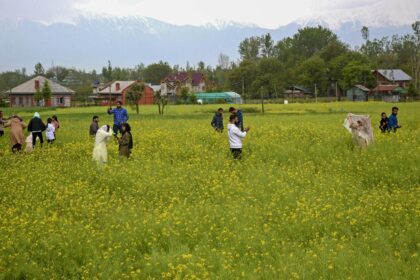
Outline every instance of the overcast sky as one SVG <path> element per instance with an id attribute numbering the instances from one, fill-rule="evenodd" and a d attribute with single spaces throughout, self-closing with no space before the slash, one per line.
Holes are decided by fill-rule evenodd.
<path id="1" fill-rule="evenodd" d="M 146 16 L 175 24 L 186 24 L 199 25 L 221 21 L 233 21 L 241 23 L 250 23 L 269 28 L 275 28 L 299 19 L 317 16 L 326 18 L 338 15 L 345 12 L 349 15 L 355 15 L 363 13 L 368 17 L 372 11 L 377 15 L 389 16 L 392 20 L 403 23 L 411 23 L 420 17 L 420 0 L 289 0 L 285 1 L 279 0 L 158 0 L 0 0 L 0 19 L 27 19 L 39 21 L 46 23 L 63 22 L 72 22 L 75 17 L 82 15 L 142 16 Z"/>

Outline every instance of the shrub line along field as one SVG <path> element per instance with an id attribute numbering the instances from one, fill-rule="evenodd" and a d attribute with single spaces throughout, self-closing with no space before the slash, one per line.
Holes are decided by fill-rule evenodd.
<path id="1" fill-rule="evenodd" d="M 100 169 L 92 160 L 93 139 L 87 135 L 92 115 L 100 115 L 100 124 L 112 124 L 112 116 L 108 116 L 104 107 L 39 110 L 43 120 L 54 114 L 58 116 L 61 126 L 57 133 L 57 141 L 50 147 L 38 148 L 30 154 L 11 154 L 8 130 L 0 140 L 0 166 L 3 174 L 0 183 L 0 279 L 208 279 L 419 279 L 419 234 L 420 146 L 420 103 L 400 103 L 399 121 L 404 127 L 395 134 L 380 134 L 378 128 L 381 111 L 389 113 L 393 104 L 377 102 L 359 103 L 266 105 L 264 115 L 260 114 L 258 105 L 243 105 L 245 125 L 251 125 L 251 131 L 244 141 L 243 160 L 232 161 L 225 130 L 222 134 L 214 132 L 209 123 L 218 105 L 192 106 L 168 106 L 165 116 L 158 116 L 156 106 L 140 106 L 140 115 L 129 109 L 134 145 L 133 155 L 129 160 L 118 158 L 117 143 L 109 143 L 109 163 Z M 370 115 L 375 132 L 375 143 L 364 150 L 354 149 L 350 134 L 341 126 L 348 112 Z M 27 124 L 35 109 L 5 108 L 5 117 L 17 112 Z"/>

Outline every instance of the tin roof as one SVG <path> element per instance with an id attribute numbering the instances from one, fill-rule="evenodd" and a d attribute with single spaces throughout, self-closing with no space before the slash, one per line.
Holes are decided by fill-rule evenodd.
<path id="1" fill-rule="evenodd" d="M 371 90 L 366 87 L 362 85 L 358 84 L 354 86 L 360 89 L 365 92 L 371 92 L 369 91 Z"/>
<path id="2" fill-rule="evenodd" d="M 403 71 L 400 69 L 378 69 L 377 71 L 384 77 L 388 80 L 391 81 L 409 81 L 413 79 Z"/>

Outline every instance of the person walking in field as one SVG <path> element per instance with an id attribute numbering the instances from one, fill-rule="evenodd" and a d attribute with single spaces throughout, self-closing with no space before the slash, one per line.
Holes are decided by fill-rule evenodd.
<path id="1" fill-rule="evenodd" d="M 241 131 L 244 131 L 243 120 L 243 115 L 241 110 L 237 110 L 236 108 L 232 107 L 231 108 L 230 106 L 229 111 L 231 114 L 232 115 L 236 115 L 238 118 L 237 126 L 239 127 Z"/>
<path id="2" fill-rule="evenodd" d="M 241 158 L 242 150 L 242 146 L 243 146 L 242 142 L 245 137 L 250 129 L 249 127 L 245 128 L 244 131 L 241 131 L 238 126 L 238 116 L 234 114 L 232 114 L 229 119 L 229 123 L 227 126 L 228 136 L 230 147 L 230 149 L 234 159 L 237 160 Z"/>
<path id="3" fill-rule="evenodd" d="M 373 132 L 371 124 L 370 117 L 366 115 L 356 115 L 349 113 L 344 121 L 344 126 L 352 135 L 354 144 L 356 147 L 363 148 L 367 147 L 369 144 L 373 143 L 374 138 L 373 137 Z"/>
<path id="4" fill-rule="evenodd" d="M 109 142 L 113 135 L 112 131 L 110 131 L 110 126 L 108 125 L 103 125 L 97 132 L 95 138 L 95 142 L 93 152 L 93 158 L 97 163 L 102 164 L 107 163 L 108 158 L 107 155 L 107 143 Z"/>
<path id="5" fill-rule="evenodd" d="M 89 131 L 89 135 L 94 137 L 96 134 L 99 128 L 99 117 L 97 116 L 93 116 L 91 125 L 90 126 Z"/>
<path id="6" fill-rule="evenodd" d="M 119 145 L 119 155 L 123 157 L 129 158 L 130 154 L 133 147 L 133 142 L 130 125 L 128 123 L 124 123 L 123 125 L 122 123 L 122 128 L 123 132 L 121 138 L 116 137 Z"/>
<path id="7" fill-rule="evenodd" d="M 55 138 L 55 126 L 52 124 L 53 120 L 52 118 L 48 118 L 47 120 L 46 135 L 47 142 L 48 144 L 52 144 L 54 142 Z"/>
<path id="8" fill-rule="evenodd" d="M 127 122 L 129 118 L 127 110 L 124 108 L 122 108 L 122 103 L 121 101 L 117 101 L 117 107 L 113 109 L 111 106 L 108 110 L 108 114 L 113 114 L 114 116 L 113 129 L 114 135 L 117 135 L 119 131 L 122 135 L 122 124 Z"/>
<path id="9" fill-rule="evenodd" d="M 25 152 L 31 152 L 33 150 L 32 141 L 32 134 L 29 134 L 25 140 L 26 145 L 25 150 Z"/>
<path id="10" fill-rule="evenodd" d="M 60 127 L 60 124 L 56 115 L 53 115 L 52 118 L 52 124 L 54 127 L 54 137 L 56 140 L 56 135 L 57 131 Z"/>
<path id="11" fill-rule="evenodd" d="M 1 138 L 4 134 L 4 123 L 6 122 L 3 118 L 3 113 L 4 112 L 0 111 L 0 136 Z"/>
<path id="12" fill-rule="evenodd" d="M 388 118 L 385 112 L 384 111 L 381 115 L 380 125 L 379 127 L 382 133 L 386 133 L 384 132 L 388 131 Z"/>
<path id="13" fill-rule="evenodd" d="M 393 131 L 394 133 L 398 130 L 397 129 L 401 128 L 401 125 L 399 125 L 397 116 L 399 109 L 398 107 L 393 107 L 392 110 L 392 112 L 388 119 L 388 130 Z"/>
<path id="14" fill-rule="evenodd" d="M 21 151 L 23 143 L 24 143 L 24 136 L 23 131 L 26 127 L 26 124 L 17 115 L 13 115 L 5 125 L 5 127 L 10 127 L 10 136 L 11 148 L 13 153 Z"/>
<path id="15" fill-rule="evenodd" d="M 37 136 L 40 140 L 41 147 L 42 147 L 44 140 L 43 142 L 43 137 L 42 133 L 46 128 L 46 127 L 41 118 L 38 112 L 35 112 L 34 116 L 30 121 L 28 125 L 28 131 L 32 133 L 33 141 L 32 140 L 33 148 L 35 148 L 36 142 L 36 141 Z"/>
<path id="16" fill-rule="evenodd" d="M 222 133 L 224 128 L 223 121 L 223 109 L 221 108 L 219 108 L 215 113 L 212 120 L 211 124 L 215 131 Z"/>

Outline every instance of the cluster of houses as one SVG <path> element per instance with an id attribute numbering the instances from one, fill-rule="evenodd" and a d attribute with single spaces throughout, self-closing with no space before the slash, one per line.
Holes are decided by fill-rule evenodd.
<path id="1" fill-rule="evenodd" d="M 187 88 L 189 92 L 195 94 L 199 103 L 216 103 L 220 102 L 233 103 L 242 103 L 242 99 L 240 95 L 234 92 L 205 93 L 206 89 L 206 83 L 204 75 L 198 72 L 186 73 L 188 72 L 180 72 L 168 76 L 161 81 L 160 85 L 145 84 L 144 92 L 139 104 L 154 104 L 154 97 L 156 92 L 160 92 L 161 95 L 169 98 L 177 96 L 182 88 Z M 346 96 L 348 100 L 355 101 L 367 101 L 371 95 L 376 99 L 379 98 L 386 101 L 399 101 L 400 96 L 408 91 L 405 89 L 412 78 L 403 71 L 399 69 L 381 69 L 372 71 L 377 81 L 377 85 L 374 89 L 369 89 L 363 85 L 357 84 L 346 91 Z M 27 107 L 36 106 L 35 93 L 41 89 L 47 80 L 51 89 L 51 97 L 46 106 L 67 107 L 71 106 L 75 92 L 71 89 L 43 76 L 37 76 L 7 91 L 9 98 L 10 106 L 15 107 Z M 89 97 L 96 105 L 108 105 L 116 101 L 121 101 L 127 105 L 126 93 L 139 81 L 114 81 L 106 84 L 93 83 L 93 94 Z M 314 94 L 309 90 L 299 86 L 293 86 L 286 89 L 284 93 L 284 97 L 300 97 L 311 96 Z"/>
<path id="2" fill-rule="evenodd" d="M 376 82 L 377 86 L 371 89 L 367 88 L 365 85 L 357 84 L 346 90 L 345 96 L 348 101 L 368 101 L 369 99 L 374 100 L 381 100 L 389 102 L 398 102 L 402 96 L 408 92 L 407 90 L 408 84 L 412 79 L 410 76 L 400 69 L 380 69 L 371 71 Z M 301 98 L 314 96 L 313 91 L 304 87 L 295 85 L 287 88 L 284 93 L 284 96 L 288 98 Z"/>
<path id="3" fill-rule="evenodd" d="M 381 99 L 385 101 L 392 102 L 398 102 L 403 94 L 407 93 L 408 84 L 412 79 L 410 76 L 400 69 L 380 69 L 372 71 L 372 73 L 377 81 L 377 85 L 375 88 L 371 89 L 359 84 L 355 85 L 351 88 L 347 90 L 346 94 L 348 100 L 353 101 L 367 101 L 371 95 L 374 99 Z"/>

